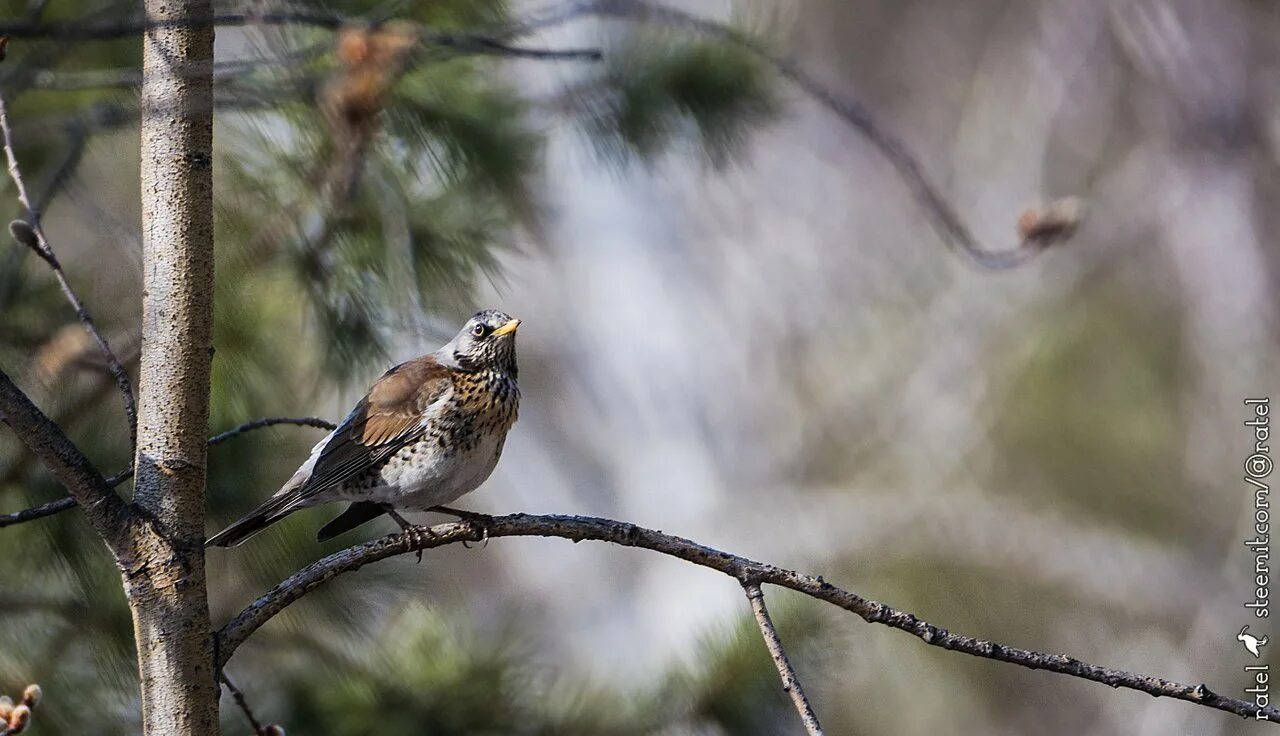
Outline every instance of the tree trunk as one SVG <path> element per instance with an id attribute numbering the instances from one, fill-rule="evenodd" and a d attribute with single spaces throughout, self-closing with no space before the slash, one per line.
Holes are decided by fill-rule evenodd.
<path id="1" fill-rule="evenodd" d="M 133 616 L 141 682 L 144 733 L 151 734 L 205 736 L 218 733 L 218 689 L 215 678 L 203 552 L 205 467 L 212 344 L 212 312 L 214 265 L 211 158 L 213 30 L 211 0 L 145 0 L 145 11 L 151 26 L 144 39 L 144 79 L 141 95 L 141 188 L 144 258 L 143 331 L 140 376 L 140 403 L 134 501 L 140 518 L 133 528 L 134 568 L 125 570 L 125 586 Z"/>

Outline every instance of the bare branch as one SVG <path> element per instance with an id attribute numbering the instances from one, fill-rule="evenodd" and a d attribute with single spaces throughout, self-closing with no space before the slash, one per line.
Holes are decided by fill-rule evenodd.
<path id="1" fill-rule="evenodd" d="M 790 696 L 809 736 L 823 736 L 823 732 L 816 715 L 803 690 L 766 607 L 764 596 L 759 583 L 746 583 L 743 587 L 767 648 L 781 679 L 782 688 Z"/>
<path id="2" fill-rule="evenodd" d="M 150 30 L 175 27 L 175 23 L 137 18 L 99 22 L 78 22 L 47 24 L 19 21 L 0 23 L 0 36 L 30 39 L 49 39 L 67 41 L 109 40 L 139 35 Z M 598 61 L 603 57 L 599 49 L 535 49 L 518 47 L 507 44 L 501 38 L 474 34 L 438 32 L 423 29 L 419 35 L 426 44 L 469 52 L 538 60 L 577 60 Z M 225 14 L 216 15 L 211 18 L 211 25 L 228 27 L 241 26 L 296 25 L 336 30 L 345 25 L 375 25 L 367 20 L 310 12 L 269 12 L 265 13 Z M 194 28 L 208 24 L 198 21 L 187 21 L 184 26 Z"/>
<path id="3" fill-rule="evenodd" d="M 337 425 L 327 420 L 317 417 L 269 417 L 249 421 L 209 438 L 208 445 L 214 446 L 222 443 L 232 438 L 257 429 L 279 425 L 288 425 L 305 426 L 329 430 L 335 429 Z"/>
<path id="4" fill-rule="evenodd" d="M 603 59 L 602 50 L 595 48 L 569 49 L 552 49 L 530 48 L 514 46 L 496 38 L 482 36 L 451 34 L 423 33 L 423 40 L 430 44 L 455 49 L 463 53 L 474 53 L 524 59 L 540 60 L 599 61 Z"/>
<path id="5" fill-rule="evenodd" d="M 1159 697 L 1168 697 L 1238 715 L 1280 723 L 1280 707 L 1259 708 L 1256 704 L 1219 695 L 1203 684 L 1191 686 L 1162 678 L 1093 665 L 1064 655 L 1037 652 L 949 632 L 908 613 L 833 586 L 818 576 L 806 575 L 717 550 L 683 538 L 613 520 L 580 516 L 517 514 L 436 525 L 429 534 L 394 534 L 336 552 L 299 571 L 256 600 L 220 630 L 215 643 L 216 662 L 221 668 L 241 644 L 256 630 L 302 596 L 340 575 L 391 557 L 450 544 L 496 537 L 519 536 L 557 537 L 574 541 L 600 541 L 659 552 L 733 577 L 745 585 L 765 583 L 791 589 L 858 615 L 867 622 L 885 625 L 909 633 L 930 645 L 974 656 L 1067 675 L 1119 688 L 1127 688 Z"/>
<path id="6" fill-rule="evenodd" d="M 1057 231 L 1054 238 L 1041 238 L 1024 232 L 1013 249 L 993 250 L 980 245 L 953 207 L 926 175 L 922 166 L 904 143 L 880 124 L 865 106 L 856 101 L 844 99 L 816 80 L 792 60 L 779 56 L 748 35 L 723 24 L 677 9 L 638 0 L 580 0 L 545 18 L 530 22 L 518 28 L 518 33 L 568 22 L 578 17 L 590 15 L 655 23 L 683 29 L 722 40 L 743 48 L 771 65 L 779 75 L 791 82 L 830 112 L 843 120 L 879 149 L 905 182 L 912 196 L 927 214 L 935 231 L 948 246 L 961 252 L 978 266 L 993 270 L 1009 269 L 1025 263 L 1051 245 L 1068 237 L 1078 222 Z"/>
<path id="7" fill-rule="evenodd" d="M 221 680 L 237 705 L 245 716 L 250 725 L 255 736 L 271 736 L 281 732 L 273 724 L 264 725 L 257 719 L 241 690 L 234 685 L 224 671 L 221 675 Z"/>
<path id="8" fill-rule="evenodd" d="M 330 430 L 334 429 L 337 425 L 318 417 L 268 417 L 247 422 L 209 438 L 208 445 L 214 446 L 247 432 L 266 427 L 284 424 L 313 427 Z M 66 497 L 40 506 L 5 515 L 0 515 L 0 528 L 33 520 L 56 514 L 77 506 L 77 500 L 73 497 Z M 133 468 L 129 467 L 106 479 L 107 486 L 113 488 L 133 476 Z"/>
<path id="9" fill-rule="evenodd" d="M 0 516 L 0 528 L 18 524 L 54 515 L 66 510 L 73 508 L 77 505 L 75 498 L 68 496 L 39 506 Z"/>
<path id="10" fill-rule="evenodd" d="M 0 370 L 0 418 L 13 429 L 17 436 L 70 493 L 77 503 L 84 508 L 90 523 L 114 551 L 122 551 L 129 513 L 126 506 L 75 444 L 71 442 L 57 425 L 39 410 L 5 373 Z"/>
<path id="11" fill-rule="evenodd" d="M 41 227 L 39 212 L 28 195 L 14 150 L 11 131 L 4 99 L 0 95 L 0 130 L 3 134 L 4 150 L 8 165 L 8 172 L 16 187 L 19 200 L 27 210 L 29 222 L 15 221 L 10 224 L 10 231 L 19 243 L 31 249 L 50 266 L 63 293 L 87 331 L 97 344 L 120 391 L 129 430 L 131 449 L 136 443 L 137 419 L 136 405 L 130 378 L 106 339 L 96 326 L 84 304 L 72 288 Z"/>
<path id="12" fill-rule="evenodd" d="M 112 40 L 137 36 L 147 31 L 180 28 L 198 29 L 213 26 L 235 27 L 240 26 L 296 25 L 336 30 L 348 21 L 345 17 L 332 14 L 307 12 L 268 12 L 267 13 L 217 14 L 205 19 L 169 20 L 148 20 L 142 16 L 104 21 L 43 23 L 21 20 L 0 23 L 0 34 L 15 39 L 46 39 L 62 41 L 81 41 Z"/>

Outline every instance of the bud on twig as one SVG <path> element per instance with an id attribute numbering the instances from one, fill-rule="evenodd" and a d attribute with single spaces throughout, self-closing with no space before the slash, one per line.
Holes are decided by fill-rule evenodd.
<path id="1" fill-rule="evenodd" d="M 22 703 L 34 709 L 39 703 L 42 697 L 42 688 L 37 684 L 31 684 L 23 691 Z"/>
<path id="2" fill-rule="evenodd" d="M 21 702 L 15 705 L 13 699 L 8 696 L 0 696 L 0 736 L 15 736 L 25 730 L 31 721 L 32 711 L 40 702 L 42 695 L 42 690 L 37 684 L 30 684 L 23 691 Z"/>
<path id="3" fill-rule="evenodd" d="M 23 220 L 12 220 L 9 225 L 9 229 L 12 235 L 18 243 L 33 249 L 39 250 L 38 238 L 30 224 Z"/>
<path id="4" fill-rule="evenodd" d="M 39 236 L 31 224 L 23 220 L 12 220 L 9 225 L 10 233 L 18 243 L 27 247 L 56 269 L 61 268 L 51 251 L 44 247 Z"/>
<path id="5" fill-rule="evenodd" d="M 30 722 L 31 715 L 31 711 L 30 707 L 24 704 L 20 704 L 14 708 L 9 717 L 8 725 L 9 733 L 13 734 L 17 734 L 22 732 Z"/>
<path id="6" fill-rule="evenodd" d="M 1083 218 L 1084 208 L 1082 201 L 1074 197 L 1055 200 L 1045 205 L 1028 208 L 1022 214 L 1017 221 L 1017 231 L 1020 238 L 1025 242 L 1045 247 L 1072 238 Z"/>

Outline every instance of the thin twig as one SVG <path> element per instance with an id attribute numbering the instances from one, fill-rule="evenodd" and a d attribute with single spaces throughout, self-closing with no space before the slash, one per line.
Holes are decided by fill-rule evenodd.
<path id="1" fill-rule="evenodd" d="M 12 428 L 18 438 L 44 465 L 84 509 L 90 523 L 119 559 L 125 549 L 130 513 L 124 502 L 113 490 L 80 450 L 51 419 L 40 410 L 4 372 L 0 370 L 0 418 Z"/>
<path id="2" fill-rule="evenodd" d="M 428 44 L 449 48 L 464 52 L 537 60 L 599 61 L 603 59 L 603 52 L 597 48 L 567 49 L 552 49 L 517 47 L 497 38 L 467 34 L 438 33 L 425 31 L 421 35 L 422 40 Z"/>
<path id="3" fill-rule="evenodd" d="M 767 648 L 778 672 L 783 690 L 789 694 L 809 736 L 823 736 L 823 732 L 816 715 L 800 683 L 796 672 L 791 664 L 767 609 L 762 589 L 758 583 L 748 582 L 743 585 L 745 593 Z"/>
<path id="4" fill-rule="evenodd" d="M 265 13 L 226 13 L 195 20 L 149 20 L 141 16 L 97 22 L 78 21 L 54 23 L 42 23 L 18 20 L 0 24 L 0 34 L 16 39 L 49 39 L 63 41 L 105 41 L 138 36 L 147 31 L 180 28 L 205 28 L 211 26 L 237 27 L 241 26 L 298 25 L 334 30 L 349 22 L 347 18 L 335 14 L 304 12 L 269 12 Z"/>
<path id="5" fill-rule="evenodd" d="M 1025 263 L 1054 243 L 1063 241 L 1065 237 L 1050 239 L 1022 236 L 1013 249 L 992 250 L 981 246 L 946 198 L 924 173 L 924 168 L 903 142 L 881 125 L 860 102 L 843 98 L 816 80 L 792 60 L 777 55 L 751 36 L 730 27 L 683 10 L 637 0 L 580 0 L 545 18 L 520 27 L 521 31 L 561 24 L 583 16 L 595 16 L 655 23 L 683 29 L 731 43 L 758 57 L 822 106 L 855 129 L 882 153 L 904 181 L 912 196 L 927 215 L 933 228 L 946 245 L 962 253 L 978 266 L 992 270 L 1010 269 Z"/>
<path id="6" fill-rule="evenodd" d="M 207 442 L 208 446 L 215 446 L 232 438 L 253 430 L 278 425 L 286 425 L 306 426 L 329 430 L 333 430 L 337 426 L 330 421 L 317 417 L 269 417 L 249 421 L 209 438 Z M 36 507 L 0 516 L 0 528 L 49 516 L 65 511 L 78 505 L 74 497 L 66 497 Z M 114 488 L 133 476 L 135 470 L 130 466 L 107 478 L 106 483 L 108 487 Z"/>
<path id="7" fill-rule="evenodd" d="M 542 60 L 597 61 L 603 59 L 603 52 L 597 48 L 569 49 L 528 48 L 510 45 L 496 39 L 448 34 L 424 35 L 424 41 L 449 49 L 447 58 L 452 59 L 471 54 L 501 56 L 519 59 Z M 75 92 L 100 89 L 132 89 L 141 86 L 142 72 L 141 67 L 122 67 L 124 68 L 81 71 L 63 71 L 43 70 L 32 75 L 30 88 L 51 91 Z M 215 63 L 214 68 L 214 83 L 227 82 L 252 75 L 265 67 L 275 66 L 307 60 L 291 58 L 282 62 L 271 59 Z M 187 76 L 179 71 L 178 76 Z M 433 62 L 441 59 L 431 58 Z"/>
<path id="8" fill-rule="evenodd" d="M 97 344 L 120 391 L 129 430 L 131 451 L 136 444 L 137 418 L 135 399 L 130 378 L 106 339 L 98 329 L 85 306 L 71 286 L 42 229 L 39 213 L 27 192 L 15 153 L 4 98 L 0 94 L 0 130 L 3 134 L 4 149 L 8 165 L 8 172 L 16 187 L 19 201 L 26 208 L 29 220 L 27 224 L 35 238 L 35 243 L 23 242 L 25 246 L 30 247 L 50 266 L 63 293 L 87 331 Z"/>
<path id="9" fill-rule="evenodd" d="M 0 528 L 51 516 L 77 506 L 76 500 L 72 497 L 68 496 L 39 506 L 0 516 Z"/>
<path id="10" fill-rule="evenodd" d="M 818 576 L 806 575 L 717 550 L 683 538 L 613 520 L 579 516 L 514 514 L 505 516 L 436 525 L 429 534 L 394 534 L 336 552 L 300 570 L 257 599 L 220 630 L 217 640 L 217 666 L 222 667 L 251 634 L 298 599 L 340 575 L 387 558 L 459 542 L 510 536 L 558 537 L 576 542 L 590 540 L 646 549 L 672 556 L 733 577 L 743 583 L 768 584 L 791 589 L 858 615 L 867 622 L 888 626 L 909 633 L 930 645 L 979 657 L 1057 673 L 1112 686 L 1179 700 L 1280 725 L 1280 707 L 1265 707 L 1217 694 L 1204 684 L 1189 685 L 1157 677 L 1093 665 L 1064 655 L 1036 652 L 950 632 L 908 613 L 833 586 Z"/>
<path id="11" fill-rule="evenodd" d="M 257 736 L 264 736 L 268 733 L 268 729 L 256 718 L 242 692 L 238 689 L 224 672 L 220 674 L 222 683 L 226 686 L 233 699 L 248 721 L 252 729 L 253 733 Z"/>
<path id="12" fill-rule="evenodd" d="M 42 38 L 69 41 L 109 40 L 139 35 L 149 30 L 176 27 L 178 23 L 137 18 L 104 22 L 78 22 L 47 24 L 18 21 L 0 24 L 0 35 L 16 38 L 35 39 Z M 548 60 L 600 60 L 602 55 L 599 49 L 532 49 L 508 45 L 502 38 L 473 34 L 428 31 L 424 29 L 420 35 L 423 43 L 517 58 Z M 336 30 L 346 25 L 372 25 L 369 21 L 330 14 L 306 12 L 267 12 L 269 13 L 219 14 L 206 21 L 186 21 L 180 24 L 188 28 L 207 25 L 235 27 L 241 26 L 297 25 Z"/>
<path id="13" fill-rule="evenodd" d="M 269 417 L 249 421 L 241 424 L 231 429 L 208 438 L 208 445 L 215 446 L 241 434 L 258 429 L 278 425 L 286 425 L 305 426 L 329 430 L 335 429 L 337 425 L 327 420 L 317 417 Z"/>

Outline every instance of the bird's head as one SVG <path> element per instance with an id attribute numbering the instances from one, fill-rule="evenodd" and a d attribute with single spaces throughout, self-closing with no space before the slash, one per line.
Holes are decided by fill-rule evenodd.
<path id="1" fill-rule="evenodd" d="M 516 370 L 515 337 L 521 321 L 501 311 L 489 309 L 481 311 L 472 316 L 448 345 L 442 351 L 460 367 L 469 370 L 495 370 L 514 374 Z"/>

